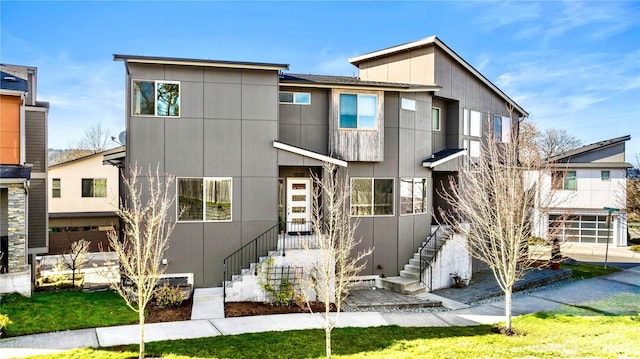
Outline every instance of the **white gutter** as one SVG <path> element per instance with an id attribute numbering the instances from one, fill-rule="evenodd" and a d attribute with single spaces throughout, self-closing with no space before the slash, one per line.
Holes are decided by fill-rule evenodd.
<path id="1" fill-rule="evenodd" d="M 273 144 L 274 148 L 286 151 L 306 157 L 318 160 L 324 162 L 331 163 L 343 167 L 347 167 L 347 162 L 342 160 L 337 159 L 297 147 L 285 144 L 274 140 Z"/>

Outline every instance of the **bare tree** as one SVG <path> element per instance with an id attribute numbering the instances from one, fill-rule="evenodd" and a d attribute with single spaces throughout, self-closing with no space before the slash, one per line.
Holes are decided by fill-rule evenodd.
<path id="1" fill-rule="evenodd" d="M 307 295 L 309 291 L 315 292 L 316 300 L 323 303 L 325 309 L 323 325 L 325 336 L 326 357 L 331 358 L 331 333 L 337 323 L 344 301 L 349 294 L 350 289 L 354 283 L 354 279 L 366 266 L 365 258 L 373 252 L 372 248 L 354 253 L 362 240 L 355 238 L 355 231 L 359 223 L 357 219 L 351 219 L 348 202 L 349 194 L 349 189 L 347 185 L 348 176 L 340 177 L 336 164 L 324 162 L 323 167 L 324 174 L 322 178 L 312 172 L 312 177 L 314 185 L 313 197 L 312 227 L 317 239 L 317 247 L 320 253 L 314 268 L 308 276 L 301 278 L 302 293 L 310 310 L 310 300 Z M 332 302 L 335 304 L 336 312 L 335 317 L 330 315 Z"/>
<path id="2" fill-rule="evenodd" d="M 116 253 L 124 279 L 113 285 L 118 294 L 123 297 L 130 308 L 139 314 L 139 320 L 140 346 L 139 357 L 144 358 L 144 309 L 152 298 L 160 276 L 164 273 L 165 269 L 161 262 L 169 243 L 169 237 L 176 223 L 169 218 L 169 210 L 175 202 L 171 194 L 171 187 L 174 177 L 168 174 L 161 175 L 157 168 L 154 174 L 150 168 L 147 175 L 143 177 L 144 183 L 139 182 L 141 172 L 135 164 L 123 180 L 127 198 L 122 200 L 116 212 L 122 221 L 122 228 L 123 238 L 120 239 L 115 231 L 110 231 L 108 235 L 110 245 Z"/>
<path id="3" fill-rule="evenodd" d="M 546 172 L 544 162 L 535 156 L 525 161 L 519 161 L 519 151 L 520 139 L 517 135 L 515 140 L 507 143 L 499 143 L 491 136 L 487 136 L 487 141 L 484 145 L 478 162 L 470 164 L 468 169 L 461 170 L 457 181 L 453 177 L 449 182 L 449 188 L 441 193 L 451 210 L 447 212 L 440 209 L 444 223 L 456 231 L 465 235 L 468 241 L 468 250 L 470 254 L 488 265 L 505 295 L 505 310 L 506 324 L 505 333 L 512 334 L 511 300 L 514 285 L 532 266 L 542 255 L 545 251 L 534 247 L 545 245 L 537 241 L 530 241 L 533 217 L 541 217 L 539 211 L 550 206 L 552 198 L 551 194 L 540 195 L 544 177 Z M 508 107 L 512 114 L 514 108 Z"/>
<path id="4" fill-rule="evenodd" d="M 113 147 L 111 141 L 111 134 L 108 128 L 103 129 L 100 123 L 97 124 L 85 130 L 84 135 L 77 142 L 74 147 L 78 149 L 91 151 L 89 152 L 93 153 L 98 153 Z"/>
<path id="5" fill-rule="evenodd" d="M 75 282 L 76 272 L 82 268 L 86 264 L 88 260 L 87 253 L 88 255 L 89 245 L 90 243 L 84 239 L 79 240 L 75 241 L 71 244 L 70 249 L 66 254 L 62 255 L 62 261 L 65 267 L 72 271 L 72 286 L 75 286 Z"/>
<path id="6" fill-rule="evenodd" d="M 536 138 L 536 144 L 540 151 L 543 158 L 549 158 L 562 153 L 579 147 L 582 143 L 582 141 L 570 134 L 565 130 L 551 128 L 540 132 Z"/>

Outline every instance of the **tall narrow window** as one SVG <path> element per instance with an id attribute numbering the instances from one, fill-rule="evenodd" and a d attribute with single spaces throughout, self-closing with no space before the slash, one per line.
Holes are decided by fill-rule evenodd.
<path id="1" fill-rule="evenodd" d="M 469 124 L 470 130 L 469 132 L 470 136 L 480 137 L 482 132 L 482 115 L 480 112 L 474 111 L 470 111 L 469 117 L 470 115 Z"/>
<path id="2" fill-rule="evenodd" d="M 502 142 L 502 117 L 497 115 L 494 115 L 493 122 L 493 130 L 494 140 L 498 142 Z"/>
<path id="3" fill-rule="evenodd" d="M 179 82 L 160 81 L 149 81 L 133 80 L 133 96 L 132 111 L 133 115 L 146 115 L 153 116 L 176 117 L 180 117 L 180 86 Z"/>
<path id="4" fill-rule="evenodd" d="M 432 130 L 439 131 L 440 131 L 441 127 L 441 119 L 440 114 L 440 110 L 441 109 L 433 107 L 435 108 L 432 108 Z"/>
<path id="5" fill-rule="evenodd" d="M 61 182 L 60 178 L 53 178 L 52 181 L 52 198 L 60 198 L 61 196 Z"/>
<path id="6" fill-rule="evenodd" d="M 377 127 L 377 95 L 359 94 L 340 94 L 340 128 L 360 129 L 375 130 Z"/>

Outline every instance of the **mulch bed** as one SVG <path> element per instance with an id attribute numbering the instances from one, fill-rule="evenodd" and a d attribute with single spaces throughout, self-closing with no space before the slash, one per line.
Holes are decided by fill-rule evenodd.
<path id="1" fill-rule="evenodd" d="M 309 309 L 306 305 L 300 306 L 295 304 L 288 306 L 277 306 L 269 303 L 255 302 L 227 302 L 225 305 L 225 316 L 228 317 L 256 316 L 257 315 L 285 314 L 292 313 L 309 313 Z M 309 304 L 313 312 L 325 312 L 325 307 L 323 303 L 318 303 L 314 302 Z M 336 310 L 335 305 L 332 303 L 330 311 L 335 312 Z"/>

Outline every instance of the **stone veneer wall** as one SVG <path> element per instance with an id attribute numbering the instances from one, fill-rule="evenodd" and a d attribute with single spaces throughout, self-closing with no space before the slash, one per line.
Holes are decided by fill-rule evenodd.
<path id="1" fill-rule="evenodd" d="M 26 194 L 25 190 L 21 184 L 9 184 L 8 189 L 8 273 L 24 271 L 24 267 L 27 263 L 26 258 Z"/>

